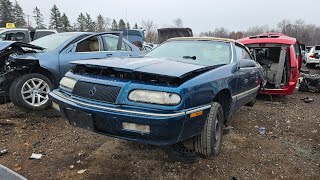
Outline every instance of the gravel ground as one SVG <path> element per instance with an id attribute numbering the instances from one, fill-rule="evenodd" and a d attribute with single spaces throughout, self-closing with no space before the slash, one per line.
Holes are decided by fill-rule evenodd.
<path id="1" fill-rule="evenodd" d="M 286 97 L 273 97 L 271 101 L 269 96 L 259 96 L 257 104 L 252 108 L 243 106 L 231 119 L 230 124 L 233 128 L 230 133 L 224 136 L 224 142 L 220 156 L 214 159 L 204 159 L 191 163 L 179 162 L 172 154 L 169 148 L 146 145 L 109 138 L 69 126 L 64 118 L 53 110 L 49 110 L 42 112 L 24 112 L 10 104 L 0 105 L 0 149 L 8 149 L 8 153 L 0 157 L 0 163 L 8 167 L 29 179 L 233 179 L 320 179 L 320 110 L 320 94 L 312 93 L 302 93 L 297 91 L 294 95 Z M 40 153 L 44 156 L 39 160 L 28 159 L 32 153 Z M 306 97 L 314 98 L 315 102 L 306 104 L 300 99 Z M 266 127 L 266 134 L 263 136 L 258 133 L 258 127 Z M 320 70 L 312 70 L 314 74 Z"/>

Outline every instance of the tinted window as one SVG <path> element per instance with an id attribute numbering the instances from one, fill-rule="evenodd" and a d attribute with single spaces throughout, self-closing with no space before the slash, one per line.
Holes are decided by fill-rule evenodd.
<path id="1" fill-rule="evenodd" d="M 231 50 L 230 43 L 225 42 L 209 41 L 170 41 L 163 44 L 157 48 L 145 55 L 149 57 L 162 58 L 166 58 L 175 61 L 183 62 L 193 64 L 208 66 L 223 64 L 229 64 L 231 60 Z"/>
<path id="2" fill-rule="evenodd" d="M 320 46 L 315 46 L 315 53 L 320 53 Z"/>
<path id="3" fill-rule="evenodd" d="M 236 50 L 237 58 L 238 60 L 245 59 L 252 59 L 249 53 L 246 48 L 243 47 L 239 45 L 236 45 Z"/>
<path id="4" fill-rule="evenodd" d="M 297 57 L 301 55 L 300 51 L 300 47 L 298 43 L 297 42 L 294 46 L 295 52 L 296 57 L 299 58 Z"/>
<path id="5" fill-rule="evenodd" d="M 30 43 L 31 44 L 39 46 L 47 49 L 48 50 L 53 50 L 57 48 L 63 44 L 68 41 L 76 35 L 67 33 L 69 34 L 59 33 L 61 34 L 54 34 L 43 37 L 36 40 Z"/>
<path id="6" fill-rule="evenodd" d="M 24 32 L 14 31 L 12 32 L 8 32 L 1 34 L 0 38 L 2 39 L 0 40 L 15 41 L 24 42 L 28 42 L 27 39 L 27 37 L 25 33 Z"/>
<path id="7" fill-rule="evenodd" d="M 33 39 L 34 40 L 35 40 L 48 35 L 54 34 L 54 32 L 48 31 L 36 31 L 34 36 Z"/>

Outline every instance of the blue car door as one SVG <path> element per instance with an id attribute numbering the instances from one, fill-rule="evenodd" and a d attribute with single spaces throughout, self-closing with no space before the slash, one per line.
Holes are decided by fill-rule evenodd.
<path id="1" fill-rule="evenodd" d="M 256 96 L 257 88 L 258 87 L 257 82 L 258 84 L 261 82 L 258 82 L 259 78 L 259 74 L 258 67 L 246 67 L 244 68 L 238 68 L 237 77 L 238 75 L 237 86 L 237 93 L 235 97 L 237 102 L 237 106 L 239 107 L 244 105 L 248 103 L 253 100 Z M 236 45 L 237 61 L 239 65 L 241 64 L 241 60 L 252 60 L 254 64 L 255 63 L 246 48 L 240 45 Z"/>
<path id="2" fill-rule="evenodd" d="M 65 49 L 59 54 L 60 72 L 61 79 L 64 75 L 72 66 L 70 62 L 78 60 L 95 59 L 103 59 L 113 57 L 117 57 L 121 55 L 120 52 L 115 51 L 111 51 L 107 48 L 102 36 L 101 35 L 97 35 L 95 36 L 91 36 L 80 41 L 72 45 Z"/>

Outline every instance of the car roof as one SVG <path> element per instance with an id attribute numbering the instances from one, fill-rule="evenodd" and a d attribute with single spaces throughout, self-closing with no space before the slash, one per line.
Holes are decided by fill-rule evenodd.
<path id="1" fill-rule="evenodd" d="M 203 40 L 208 41 L 220 41 L 231 42 L 235 42 L 235 40 L 231 39 L 224 38 L 210 37 L 178 37 L 176 38 L 172 38 L 167 41 L 173 41 L 182 40 L 180 41 L 186 40 L 199 41 Z"/>
<path id="2" fill-rule="evenodd" d="M 247 44 L 251 44 L 268 43 L 285 44 L 291 45 L 296 44 L 297 41 L 296 38 L 290 37 L 284 34 L 280 33 L 263 33 L 265 34 L 261 34 L 254 36 L 252 36 L 237 40 L 239 41 L 237 42 L 241 42 L 241 43 L 246 45 Z"/>

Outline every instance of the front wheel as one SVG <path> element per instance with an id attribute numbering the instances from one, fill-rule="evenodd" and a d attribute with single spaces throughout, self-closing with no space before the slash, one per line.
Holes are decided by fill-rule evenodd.
<path id="1" fill-rule="evenodd" d="M 46 77 L 43 75 L 35 73 L 31 73 L 33 74 L 27 74 L 22 76 L 16 81 L 11 85 L 10 91 L 10 98 L 14 104 L 15 105 L 22 108 L 30 110 L 44 110 L 48 108 L 51 104 L 50 100 L 48 95 L 51 90 L 53 90 L 53 85 L 51 81 Z"/>
<path id="2" fill-rule="evenodd" d="M 206 120 L 204 127 L 200 135 L 196 136 L 193 140 L 193 144 L 195 152 L 200 156 L 203 157 L 208 158 L 214 156 L 212 157 L 217 157 L 221 151 L 223 135 L 223 129 L 224 121 L 223 110 L 220 104 L 216 102 L 213 102 L 212 105 L 211 109 Z"/>

